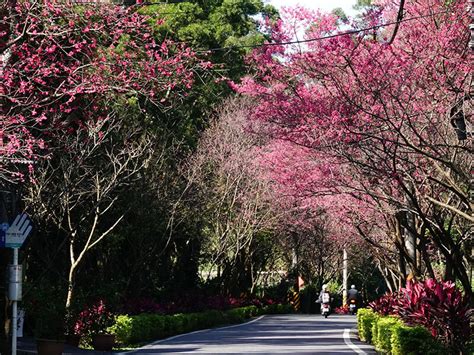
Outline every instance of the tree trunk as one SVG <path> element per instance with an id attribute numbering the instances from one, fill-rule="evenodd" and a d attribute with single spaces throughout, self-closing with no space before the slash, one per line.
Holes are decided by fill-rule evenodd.
<path id="1" fill-rule="evenodd" d="M 71 307 L 74 294 L 74 288 L 76 272 L 76 267 L 74 264 L 70 266 L 70 268 L 68 276 L 68 289 L 66 301 L 66 307 L 67 311 Z"/>

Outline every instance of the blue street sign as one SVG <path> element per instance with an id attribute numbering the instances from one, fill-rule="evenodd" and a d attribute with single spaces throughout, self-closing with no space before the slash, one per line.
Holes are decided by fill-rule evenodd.
<path id="1" fill-rule="evenodd" d="M 9 224 L 7 223 L 3 223 L 1 224 L 0 225 L 0 248 L 5 248 L 6 231 L 8 230 L 9 226 Z"/>
<path id="2" fill-rule="evenodd" d="M 5 233 L 5 247 L 10 248 L 20 248 L 27 237 L 30 233 L 32 229 L 31 222 L 28 217 L 25 213 L 16 216 L 15 220 L 13 222 L 9 227 Z"/>

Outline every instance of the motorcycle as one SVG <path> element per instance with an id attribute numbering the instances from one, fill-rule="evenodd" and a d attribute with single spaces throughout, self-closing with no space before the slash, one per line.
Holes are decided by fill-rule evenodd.
<path id="1" fill-rule="evenodd" d="M 351 299 L 350 301 L 349 308 L 349 312 L 352 316 L 353 315 L 355 314 L 357 310 L 356 301 L 355 299 Z"/>
<path id="2" fill-rule="evenodd" d="M 326 318 L 327 318 L 331 310 L 330 304 L 331 300 L 330 294 L 326 292 L 325 291 L 322 295 L 321 300 L 321 314 Z"/>
<path id="3" fill-rule="evenodd" d="M 330 304 L 328 303 L 322 303 L 321 308 L 321 314 L 326 318 L 327 318 L 330 312 Z"/>

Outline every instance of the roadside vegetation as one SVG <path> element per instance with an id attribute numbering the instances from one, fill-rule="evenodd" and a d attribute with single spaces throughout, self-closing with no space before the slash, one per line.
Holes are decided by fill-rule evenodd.
<path id="1" fill-rule="evenodd" d="M 334 307 L 342 306 L 342 281 L 343 250 L 347 251 L 349 282 L 361 290 L 361 303 L 373 309 L 359 311 L 359 335 L 383 351 L 428 353 L 428 347 L 454 352 L 467 351 L 473 295 L 473 102 L 472 49 L 468 49 L 470 19 L 462 1 L 423 0 L 400 2 L 359 0 L 359 15 L 352 19 L 339 10 L 326 14 L 297 7 L 280 12 L 260 0 L 203 0 L 149 4 L 82 4 L 12 1 L 0 4 L 0 104 L 0 223 L 10 223 L 19 212 L 26 211 L 34 224 L 33 232 L 19 252 L 24 275 L 22 308 L 26 310 L 25 333 L 39 337 L 83 336 L 83 344 L 89 343 L 92 332 L 113 332 L 125 346 L 192 330 L 241 321 L 257 314 L 287 311 L 287 292 L 297 291 L 297 280 L 304 280 L 301 311 L 315 313 L 314 299 L 324 283 L 335 296 Z M 0 296 L 0 353 L 9 353 L 10 301 Z M 0 249 L 0 278 L 6 282 L 6 267 L 12 258 L 10 249 Z"/>

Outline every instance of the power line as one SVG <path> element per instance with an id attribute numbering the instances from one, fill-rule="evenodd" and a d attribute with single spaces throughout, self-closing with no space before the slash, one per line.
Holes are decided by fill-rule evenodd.
<path id="1" fill-rule="evenodd" d="M 272 42 L 259 44 L 218 47 L 207 49 L 196 49 L 195 53 L 201 53 L 223 51 L 229 51 L 248 48 L 257 48 L 271 46 L 278 46 L 308 43 L 345 36 L 373 30 L 394 25 L 398 25 L 403 22 L 407 22 L 420 19 L 431 17 L 436 15 L 448 13 L 450 11 L 446 10 L 444 11 L 438 12 L 417 16 L 406 18 L 397 17 L 396 21 L 364 28 L 360 29 L 356 29 L 325 36 L 313 38 L 283 42 Z M 167 2 L 146 2 L 130 5 L 139 7 L 141 6 L 178 4 L 188 2 L 185 0 L 171 0 Z M 84 4 L 98 4 L 97 2 L 91 1 L 83 1 L 77 0 L 73 2 L 79 5 Z M 157 15 L 163 15 L 174 14 L 177 12 L 187 12 L 179 9 L 175 12 L 158 12 Z M 187 42 L 179 42 L 183 44 Z"/>
<path id="2" fill-rule="evenodd" d="M 349 35 L 365 32 L 389 26 L 394 25 L 401 23 L 434 16 L 435 15 L 448 13 L 447 9 L 446 11 L 441 12 L 433 13 L 426 15 L 422 15 L 403 19 L 387 23 L 360 29 L 346 31 L 341 33 L 319 37 L 301 40 L 297 40 L 284 42 L 274 42 L 258 44 L 250 45 L 245 45 L 222 47 L 218 47 L 205 50 L 205 49 L 196 51 L 197 53 L 217 51 L 231 50 L 249 48 L 256 48 L 270 46 L 277 46 L 284 45 L 299 44 L 313 42 Z"/>

